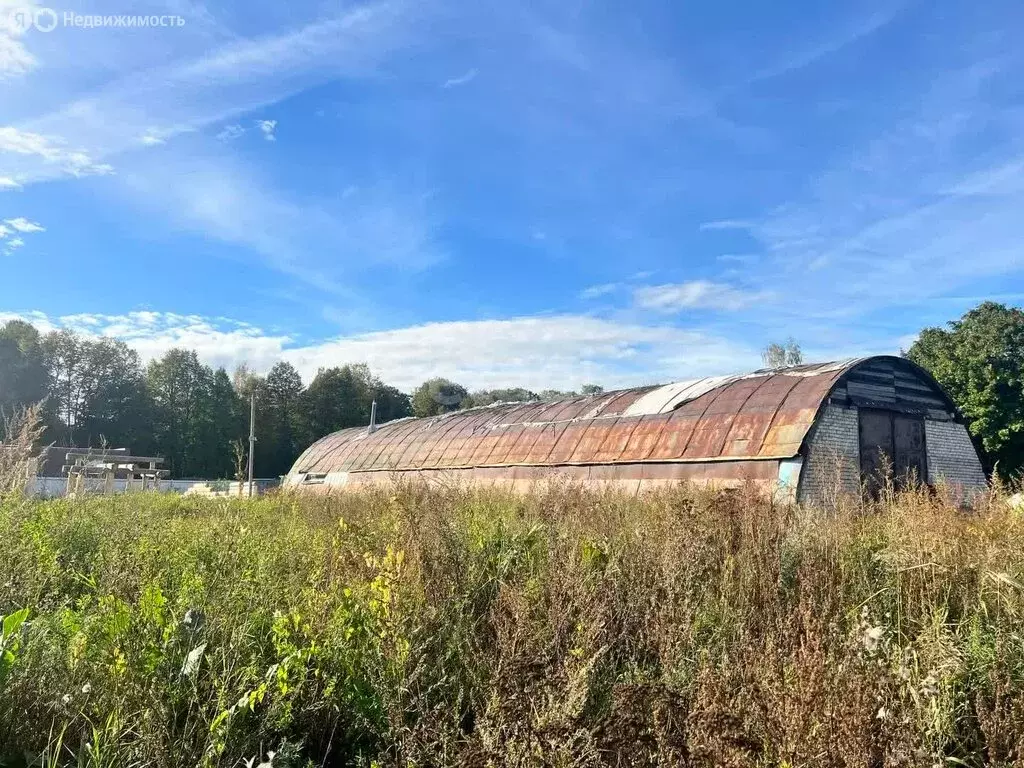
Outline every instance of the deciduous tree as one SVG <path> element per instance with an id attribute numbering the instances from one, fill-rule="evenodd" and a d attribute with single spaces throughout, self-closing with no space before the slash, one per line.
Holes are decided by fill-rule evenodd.
<path id="1" fill-rule="evenodd" d="M 433 416 L 444 413 L 458 410 L 468 404 L 469 395 L 465 387 L 461 385 L 444 378 L 437 377 L 429 380 L 420 385 L 414 392 L 412 396 L 412 408 L 415 415 L 420 417 Z"/>
<path id="2" fill-rule="evenodd" d="M 44 357 L 39 332 L 31 324 L 18 320 L 12 320 L 0 326 L 0 412 L 10 414 L 16 409 L 31 406 L 42 400 L 47 395 L 47 381 Z"/>
<path id="3" fill-rule="evenodd" d="M 949 393 L 968 422 L 970 431 L 985 451 L 990 469 L 995 463 L 1007 477 L 1024 469 L 1024 311 L 993 302 L 985 302 L 945 328 L 926 328 L 907 353 L 908 358 L 928 370 Z"/>

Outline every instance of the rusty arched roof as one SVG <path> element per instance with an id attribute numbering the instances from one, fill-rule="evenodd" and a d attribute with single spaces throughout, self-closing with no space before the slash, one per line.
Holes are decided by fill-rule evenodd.
<path id="1" fill-rule="evenodd" d="M 822 405 L 841 377 L 863 363 L 884 358 L 863 358 L 676 383 L 660 387 L 645 387 L 549 402 L 498 404 L 426 418 L 410 418 L 384 424 L 370 435 L 365 427 L 347 429 L 322 438 L 305 451 L 294 466 L 291 474 L 528 466 L 556 466 L 656 462 L 685 462 L 789 458 L 796 456 Z"/>

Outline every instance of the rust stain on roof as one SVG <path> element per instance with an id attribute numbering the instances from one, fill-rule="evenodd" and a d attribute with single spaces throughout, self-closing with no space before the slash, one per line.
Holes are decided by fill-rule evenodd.
<path id="1" fill-rule="evenodd" d="M 580 465 L 656 462 L 686 462 L 790 458 L 796 455 L 822 404 L 840 377 L 862 361 L 851 360 L 733 376 L 632 389 L 552 402 L 500 404 L 421 419 L 406 419 L 381 425 L 370 435 L 364 427 L 344 430 L 321 439 L 302 454 L 292 472 L 317 473 L 489 467 Z"/>

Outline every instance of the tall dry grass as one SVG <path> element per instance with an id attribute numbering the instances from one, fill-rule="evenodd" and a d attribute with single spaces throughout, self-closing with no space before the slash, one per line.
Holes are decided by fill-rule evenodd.
<path id="1" fill-rule="evenodd" d="M 137 766 L 241 766 L 269 762 L 276 766 L 323 765 L 903 766 L 1024 764 L 1024 524 L 994 492 L 967 514 L 940 493 L 891 494 L 874 506 L 847 504 L 829 514 L 774 504 L 753 492 L 721 494 L 685 487 L 639 500 L 562 486 L 522 498 L 494 492 L 407 486 L 334 498 L 211 500 L 154 495 L 5 504 L 0 512 L 0 613 L 30 610 L 0 694 L 0 753 L 44 765 Z"/>
<path id="2" fill-rule="evenodd" d="M 35 405 L 16 409 L 8 413 L 0 413 L 0 499 L 13 495 L 23 495 L 27 489 L 28 483 L 34 481 L 38 465 L 38 443 L 45 429 L 41 415 L 41 405 Z"/>

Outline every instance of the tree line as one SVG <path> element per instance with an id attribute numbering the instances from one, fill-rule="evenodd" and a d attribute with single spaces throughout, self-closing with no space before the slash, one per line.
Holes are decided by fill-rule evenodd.
<path id="1" fill-rule="evenodd" d="M 173 349 L 144 366 L 137 353 L 118 339 L 83 337 L 65 329 L 42 334 L 29 323 L 13 319 L 0 327 L 0 415 L 22 406 L 42 402 L 46 443 L 72 447 L 127 447 L 136 455 L 162 455 L 173 477 L 222 478 L 237 476 L 243 464 L 249 425 L 249 398 L 256 394 L 258 438 L 254 459 L 258 476 L 271 477 L 287 473 L 302 450 L 320 437 L 343 428 L 369 425 L 371 402 L 377 401 L 377 423 L 409 416 L 428 416 L 496 402 L 547 400 L 579 393 L 516 388 L 472 391 L 449 379 L 431 378 L 409 395 L 375 377 L 365 364 L 351 364 L 321 369 L 306 386 L 292 364 L 278 361 L 265 375 L 257 375 L 243 365 L 232 373 L 203 364 L 193 350 Z M 1024 470 L 1024 310 L 987 301 L 943 328 L 925 328 L 905 355 L 931 373 L 951 396 L 964 417 L 989 470 L 997 468 L 1004 477 L 1016 477 Z M 765 366 L 782 367 L 803 361 L 799 346 L 792 340 L 765 348 Z M 599 385 L 587 384 L 579 392 L 591 395 L 603 391 Z"/>
<path id="2" fill-rule="evenodd" d="M 411 396 L 380 380 L 362 363 L 320 369 L 307 386 L 291 363 L 278 362 L 263 376 L 242 365 L 232 373 L 203 364 L 194 350 L 173 349 L 144 366 L 137 352 L 117 339 L 86 337 L 64 329 L 42 334 L 28 322 L 13 320 L 0 326 L 0 415 L 41 402 L 45 444 L 73 447 L 127 447 L 133 455 L 161 456 L 174 478 L 231 478 L 241 474 L 248 448 L 250 397 L 255 393 L 257 436 L 253 462 L 259 477 L 273 477 L 287 473 L 301 452 L 314 441 L 339 429 L 369 425 L 372 401 L 376 400 L 378 424 L 411 415 L 428 416 L 499 401 L 541 400 L 575 393 L 547 390 L 537 393 L 522 388 L 469 391 L 461 385 L 438 377 L 423 383 Z M 601 387 L 586 385 L 585 393 L 601 392 Z"/>
<path id="3" fill-rule="evenodd" d="M 88 338 L 63 329 L 42 335 L 32 324 L 16 320 L 0 326 L 0 412 L 9 414 L 16 408 L 41 402 L 45 428 L 44 443 L 73 447 L 128 447 L 133 455 L 162 456 L 173 478 L 227 478 L 237 476 L 247 448 L 250 395 L 255 394 L 258 438 L 254 455 L 258 475 L 271 477 L 286 473 L 302 450 L 317 439 L 338 429 L 369 424 L 371 401 L 377 399 L 377 418 L 382 422 L 412 414 L 409 396 L 376 378 L 364 364 L 321 369 L 307 387 L 291 364 L 279 361 L 264 375 L 257 375 L 243 366 L 232 373 L 203 364 L 193 350 L 173 349 L 147 365 L 122 341 L 106 338 Z"/>

